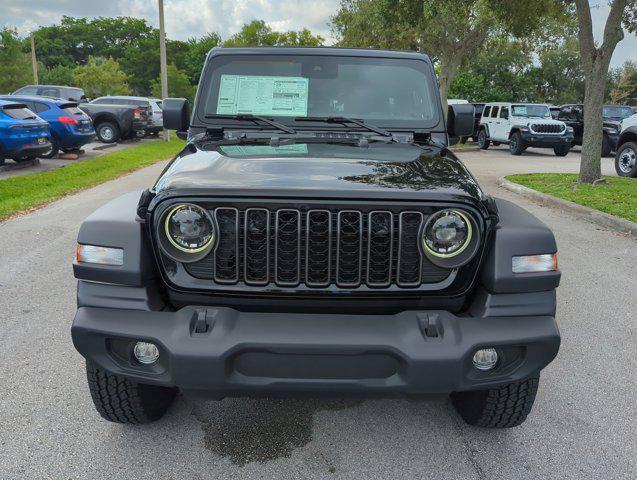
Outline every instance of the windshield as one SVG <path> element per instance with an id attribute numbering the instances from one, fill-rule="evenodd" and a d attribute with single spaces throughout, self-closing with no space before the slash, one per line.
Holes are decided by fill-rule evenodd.
<path id="1" fill-rule="evenodd" d="M 627 118 L 633 114 L 631 107 L 625 106 L 603 106 L 603 117 L 609 117 L 623 119 Z"/>
<path id="2" fill-rule="evenodd" d="M 550 118 L 551 116 L 548 106 L 544 105 L 512 105 L 512 112 L 513 116 L 528 117 L 533 117 Z"/>
<path id="3" fill-rule="evenodd" d="M 221 119 L 205 118 L 206 116 L 247 114 L 264 116 L 288 125 L 309 126 L 308 122 L 295 121 L 294 117 L 345 117 L 368 120 L 375 125 L 389 127 L 423 128 L 437 125 L 439 113 L 439 97 L 433 82 L 434 77 L 427 62 L 414 59 L 393 59 L 362 57 L 330 56 L 244 55 L 222 55 L 213 59 L 203 78 L 197 116 L 205 123 L 219 123 Z"/>

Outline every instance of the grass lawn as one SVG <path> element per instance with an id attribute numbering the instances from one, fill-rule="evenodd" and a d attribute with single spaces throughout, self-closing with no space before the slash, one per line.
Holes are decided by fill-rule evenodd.
<path id="1" fill-rule="evenodd" d="M 155 141 L 127 148 L 92 159 L 82 160 L 64 167 L 44 172 L 32 173 L 0 180 L 0 221 L 16 213 L 31 209 L 49 202 L 63 196 L 98 184 L 173 156 L 180 150 L 184 144 L 182 140 L 173 137 L 169 142 Z"/>
<path id="2" fill-rule="evenodd" d="M 578 174 L 519 174 L 505 177 L 509 180 L 535 190 L 557 197 L 599 210 L 603 212 L 637 222 L 637 179 L 616 177 L 604 177 L 610 184 L 599 184 L 595 186 L 577 183 Z"/>

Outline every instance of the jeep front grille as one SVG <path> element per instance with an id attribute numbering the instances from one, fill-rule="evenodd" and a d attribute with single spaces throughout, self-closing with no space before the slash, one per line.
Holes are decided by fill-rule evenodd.
<path id="1" fill-rule="evenodd" d="M 565 125 L 555 124 L 533 123 L 531 126 L 531 130 L 536 133 L 545 133 L 560 134 L 565 131 Z"/>
<path id="2" fill-rule="evenodd" d="M 219 285 L 244 284 L 254 286 L 274 286 L 282 288 L 306 287 L 316 289 L 334 286 L 341 289 L 354 289 L 364 286 L 377 289 L 393 287 L 410 288 L 443 282 L 452 274 L 451 270 L 438 267 L 429 262 L 419 251 L 419 234 L 427 214 L 416 210 L 403 211 L 311 208 L 303 210 L 292 208 L 249 208 L 219 207 L 211 211 L 218 228 L 218 242 L 214 251 L 200 261 L 185 265 L 186 271 L 195 278 L 210 280 Z"/>

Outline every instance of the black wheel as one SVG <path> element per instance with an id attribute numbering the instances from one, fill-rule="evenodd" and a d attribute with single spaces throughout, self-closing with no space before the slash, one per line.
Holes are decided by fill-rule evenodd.
<path id="1" fill-rule="evenodd" d="M 611 156 L 611 147 L 610 142 L 607 135 L 605 133 L 603 136 L 601 157 L 607 157 Z"/>
<path id="2" fill-rule="evenodd" d="M 51 138 L 51 148 L 45 153 L 38 155 L 42 158 L 50 159 L 56 157 L 59 151 L 59 148 L 54 138 Z"/>
<path id="3" fill-rule="evenodd" d="M 615 155 L 615 168 L 618 175 L 622 177 L 626 177 L 637 178 L 637 143 L 633 142 L 627 142 L 620 146 Z"/>
<path id="4" fill-rule="evenodd" d="M 164 415 L 174 400 L 178 389 L 137 383 L 124 378 L 104 371 L 87 362 L 86 369 L 89 388 L 95 407 L 103 418 L 112 422 L 127 424 L 139 424 L 148 423 L 159 419 Z"/>
<path id="5" fill-rule="evenodd" d="M 477 142 L 480 149 L 485 150 L 489 148 L 490 144 L 490 142 L 486 135 L 486 133 L 485 129 L 481 129 L 478 134 L 478 140 Z"/>
<path id="6" fill-rule="evenodd" d="M 539 382 L 539 374 L 523 381 L 510 383 L 494 389 L 466 392 L 454 392 L 451 396 L 452 403 L 465 422 L 471 425 L 488 428 L 508 428 L 517 426 L 523 423 L 531 410 L 536 396 Z"/>
<path id="7" fill-rule="evenodd" d="M 106 143 L 113 143 L 117 142 L 120 138 L 120 132 L 118 127 L 115 123 L 111 122 L 102 122 L 96 126 L 96 133 L 97 137 L 101 142 Z"/>
<path id="8" fill-rule="evenodd" d="M 509 146 L 510 153 L 513 155 L 521 155 L 524 151 L 526 147 L 525 146 L 520 133 L 515 131 L 510 137 Z"/>
<path id="9" fill-rule="evenodd" d="M 509 139 L 509 150 L 511 153 L 511 155 L 520 155 L 526 150 L 526 146 L 524 144 L 524 140 L 522 140 L 522 135 L 520 135 L 520 132 L 514 132 Z"/>
<path id="10" fill-rule="evenodd" d="M 142 129 L 135 132 L 136 137 L 139 138 L 143 138 L 147 135 L 147 131 Z"/>
<path id="11" fill-rule="evenodd" d="M 554 147 L 554 152 L 556 156 L 560 156 L 561 157 L 565 156 L 569 153 L 570 149 L 570 145 L 561 145 L 557 147 Z"/>

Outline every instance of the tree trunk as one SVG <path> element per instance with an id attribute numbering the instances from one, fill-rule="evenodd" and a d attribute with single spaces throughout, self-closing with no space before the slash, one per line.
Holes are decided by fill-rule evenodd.
<path id="1" fill-rule="evenodd" d="M 585 90 L 584 113 L 584 128 L 581 151 L 581 159 L 579 177 L 579 182 L 590 183 L 601 178 L 601 153 L 603 137 L 603 123 L 602 114 L 607 67 L 605 69 L 600 65 L 596 61 L 592 71 L 586 75 Z"/>
<path id="2" fill-rule="evenodd" d="M 446 118 L 448 110 L 448 105 L 447 98 L 449 90 L 454 79 L 459 65 L 457 64 L 445 56 L 447 55 L 442 55 L 440 59 L 439 86 L 439 91 L 445 117 Z"/>
<path id="3" fill-rule="evenodd" d="M 611 58 L 617 43 L 623 39 L 624 35 L 621 25 L 622 19 L 628 0 L 613 0 L 610 12 L 606 21 L 602 45 L 597 47 L 594 41 L 589 0 L 575 0 L 579 28 L 578 35 L 581 62 L 585 76 L 584 127 L 579 178 L 579 182 L 592 183 L 601 178 L 601 153 L 603 137 L 603 129 L 602 112 L 606 78 Z"/>

